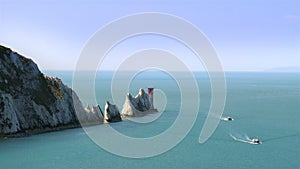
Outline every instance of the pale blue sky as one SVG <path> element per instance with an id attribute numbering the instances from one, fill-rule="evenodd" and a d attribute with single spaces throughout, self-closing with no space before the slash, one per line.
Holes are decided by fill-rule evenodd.
<path id="1" fill-rule="evenodd" d="M 183 0 L 179 1 L 173 0 L 146 0 L 142 1 L 134 0 L 32 0 L 0 0 L 0 44 L 10 47 L 22 54 L 33 59 L 39 66 L 42 70 L 70 70 L 74 69 L 81 50 L 89 38 L 98 30 L 106 24 L 118 18 L 136 13 L 147 12 L 160 12 L 167 13 L 178 16 L 192 23 L 200 29 L 210 40 L 215 47 L 225 71 L 261 71 L 279 67 L 289 67 L 300 66 L 300 0 L 275 0 L 271 1 L 253 0 L 249 1 L 233 0 L 222 0 L 218 1 L 214 0 L 201 1 Z M 151 44 L 159 45 L 160 44 L 146 37 L 131 41 L 128 45 L 135 45 L 135 43 L 145 41 L 146 47 L 151 47 Z M 191 61 L 185 56 L 179 56 L 191 65 L 192 69 L 201 69 L 201 65 L 197 66 L 198 63 Z M 114 64 L 113 58 L 108 64 Z M 122 55 L 122 50 L 115 53 Z M 115 56 L 116 59 L 123 56 Z M 163 44 L 164 41 L 159 41 Z"/>

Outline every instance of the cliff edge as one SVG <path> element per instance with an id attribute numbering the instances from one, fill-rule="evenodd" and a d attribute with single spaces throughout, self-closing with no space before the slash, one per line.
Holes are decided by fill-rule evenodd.
<path id="1" fill-rule="evenodd" d="M 88 115 L 84 109 L 77 95 L 59 79 L 46 76 L 39 70 L 37 65 L 30 59 L 24 57 L 8 48 L 0 45 L 0 124 L 0 134 L 11 134 L 21 132 L 26 132 L 35 129 L 55 128 L 60 126 L 75 125 L 79 125 L 78 119 L 76 114 L 77 112 L 78 117 L 89 119 Z M 96 121 L 99 119 L 92 119 L 92 121 Z"/>

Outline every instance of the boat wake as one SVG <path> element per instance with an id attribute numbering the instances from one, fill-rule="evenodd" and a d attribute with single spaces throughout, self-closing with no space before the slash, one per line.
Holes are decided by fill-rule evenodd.
<path id="1" fill-rule="evenodd" d="M 257 142 L 253 141 L 255 139 L 250 139 L 250 137 L 246 135 L 243 137 L 239 137 L 233 136 L 231 133 L 230 136 L 236 141 L 237 141 L 250 144 L 263 144 L 261 142 Z"/>

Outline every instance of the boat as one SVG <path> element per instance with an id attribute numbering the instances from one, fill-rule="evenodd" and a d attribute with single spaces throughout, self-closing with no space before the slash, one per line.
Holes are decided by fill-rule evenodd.
<path id="1" fill-rule="evenodd" d="M 228 116 L 226 117 L 222 117 L 222 120 L 227 121 L 233 121 L 234 119 L 232 117 Z"/>
<path id="2" fill-rule="evenodd" d="M 251 142 L 253 144 L 261 144 L 260 140 L 257 138 L 259 137 L 252 139 Z"/>

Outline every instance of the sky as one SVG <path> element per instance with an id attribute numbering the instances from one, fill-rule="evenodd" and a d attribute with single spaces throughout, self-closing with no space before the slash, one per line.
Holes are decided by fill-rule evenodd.
<path id="1" fill-rule="evenodd" d="M 82 50 L 90 38 L 100 29 L 116 19 L 133 14 L 147 12 L 156 12 L 169 14 L 177 16 L 193 24 L 208 38 L 218 54 L 221 63 L 225 71 L 255 71 L 278 70 L 286 68 L 290 70 L 300 65 L 300 0 L 268 0 L 264 1 L 258 0 L 245 1 L 241 0 L 209 0 L 205 1 L 197 0 L 145 0 L 141 1 L 135 0 L 12 0 L 0 0 L 0 44 L 11 48 L 21 54 L 34 60 L 42 70 L 74 70 Z M 169 38 L 146 35 L 141 37 L 130 38 L 115 47 L 106 57 L 102 63 L 104 69 L 115 69 L 117 65 L 121 64 L 120 61 L 136 50 L 152 48 L 170 49 L 193 70 L 204 70 L 201 61 L 195 61 L 195 56 L 191 55 L 183 45 Z"/>

